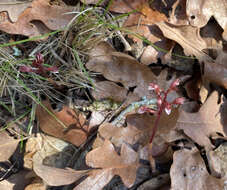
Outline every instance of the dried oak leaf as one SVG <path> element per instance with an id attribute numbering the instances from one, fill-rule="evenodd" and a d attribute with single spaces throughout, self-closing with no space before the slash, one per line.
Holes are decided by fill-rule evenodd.
<path id="1" fill-rule="evenodd" d="M 139 98 L 145 96 L 149 97 L 151 96 L 148 90 L 148 86 L 150 82 L 156 83 L 156 77 L 147 66 L 140 64 L 137 60 L 132 57 L 128 55 L 123 53 L 117 52 L 106 42 L 101 42 L 94 48 L 93 48 L 89 54 L 90 58 L 86 66 L 91 71 L 99 72 L 107 79 L 111 81 L 121 83 L 128 91 L 131 87 L 135 87 L 134 91 L 133 91 L 135 95 Z"/>
<path id="2" fill-rule="evenodd" d="M 62 110 L 58 112 L 55 112 L 52 108 L 50 104 L 49 100 L 46 100 L 41 103 L 47 108 L 45 109 L 40 105 L 37 106 L 36 113 L 36 117 L 39 122 L 40 128 L 46 133 L 53 136 L 69 142 L 77 146 L 78 146 L 85 142 L 86 141 L 89 129 L 85 122 L 87 122 L 86 121 L 85 117 L 81 114 L 78 113 L 66 106 L 64 106 Z M 50 113 L 49 112 L 45 110 L 48 109 Z"/>
<path id="3" fill-rule="evenodd" d="M 179 117 L 177 120 L 176 127 L 177 130 L 183 130 L 185 134 L 198 144 L 206 148 L 206 150 L 210 150 L 212 147 L 211 141 L 210 141 L 209 137 L 215 133 L 220 133 L 224 135 L 226 134 L 226 129 L 222 125 L 220 119 L 220 112 L 219 114 L 220 105 L 217 104 L 218 100 L 218 94 L 217 92 L 213 92 L 208 98 L 204 104 L 200 109 L 199 112 L 193 113 L 186 113 L 185 111 L 181 110 Z"/>
<path id="4" fill-rule="evenodd" d="M 122 100 L 126 99 L 127 95 L 127 90 L 123 87 L 120 86 L 115 83 L 108 81 L 103 81 L 99 82 L 95 82 L 94 87 L 95 85 L 95 90 L 92 91 L 92 96 L 97 100 L 107 99 L 111 99 L 117 102 L 121 102 Z"/>
<path id="5" fill-rule="evenodd" d="M 123 26 L 127 27 L 129 29 L 134 32 L 138 33 L 141 35 L 145 37 L 153 43 L 159 41 L 164 38 L 160 30 L 154 24 L 158 22 L 167 21 L 167 17 L 163 14 L 155 10 L 151 9 L 148 2 L 141 4 L 139 4 L 138 12 L 130 14 L 127 20 L 125 21 Z M 136 42 L 140 42 L 142 40 L 132 35 L 130 35 L 128 36 Z"/>
<path id="6" fill-rule="evenodd" d="M 173 156 L 173 163 L 170 170 L 171 184 L 171 189 L 174 190 L 184 189 L 203 190 L 210 190 L 223 189 L 224 187 L 224 180 L 222 179 L 218 179 L 210 175 L 207 170 L 206 166 L 201 156 L 199 151 L 195 148 L 191 150 L 186 149 L 180 150 L 175 152 Z"/>
<path id="7" fill-rule="evenodd" d="M 79 171 L 68 168 L 67 169 L 63 169 L 51 167 L 38 163 L 34 162 L 33 167 L 34 172 L 45 181 L 48 185 L 53 186 L 58 186 L 67 185 L 72 183 L 76 181 L 82 177 L 86 175 L 88 175 L 88 170 L 83 170 Z"/>
<path id="8" fill-rule="evenodd" d="M 154 94 L 148 91 L 148 87 L 151 82 L 159 85 L 163 90 L 167 90 L 169 86 L 176 77 L 174 74 L 171 80 L 166 81 L 168 74 L 167 70 L 163 70 L 157 78 L 147 66 L 140 64 L 137 60 L 132 57 L 128 55 L 123 53 L 117 52 L 106 42 L 100 42 L 96 47 L 92 49 L 89 55 L 90 59 L 86 65 L 87 68 L 92 71 L 99 72 L 107 79 L 111 81 L 121 83 L 128 91 L 132 87 L 134 88 L 133 95 L 139 99 L 145 96 L 149 98 L 155 97 Z M 177 95 L 174 91 L 168 97 L 168 101 L 175 99 Z M 121 101 L 125 100 L 125 96 L 123 96 Z M 111 94 L 113 90 L 107 93 Z M 117 99 L 120 100 L 120 97 Z"/>
<path id="9" fill-rule="evenodd" d="M 212 61 L 212 58 L 202 51 L 203 50 L 207 48 L 207 45 L 205 41 L 201 38 L 200 33 L 200 29 L 189 25 L 181 26 L 176 26 L 166 22 L 160 22 L 155 24 L 160 28 L 164 35 L 166 37 L 177 42 L 178 43 L 184 48 L 184 53 L 187 55 L 192 55 L 196 56 L 199 60 L 206 61 Z"/>
<path id="10" fill-rule="evenodd" d="M 1 148 L 0 155 L 0 162 L 2 162 L 7 161 L 14 152 L 16 150 L 17 146 L 21 139 L 13 139 L 15 138 L 11 136 L 4 130 L 0 132 L 0 150 Z"/>
<path id="11" fill-rule="evenodd" d="M 227 1 L 225 0 L 187 0 L 186 8 L 186 12 L 188 16 L 189 21 L 191 25 L 200 28 L 206 25 L 210 18 L 213 16 L 222 28 L 224 30 L 223 37 L 226 41 L 227 39 L 226 31 L 227 27 L 227 18 L 226 20 L 227 14 Z"/>
<path id="12" fill-rule="evenodd" d="M 213 62 L 205 62 L 203 66 L 204 66 L 203 71 L 203 81 L 207 82 L 208 81 L 212 83 L 214 83 L 227 89 L 227 65 L 224 65 Z"/>
<path id="13" fill-rule="evenodd" d="M 100 126 L 98 130 L 98 135 L 93 145 L 93 148 L 101 146 L 106 139 L 111 141 L 116 147 L 121 147 L 123 143 L 127 143 L 132 145 L 137 143 L 142 144 L 144 145 L 148 143 L 151 131 L 150 121 L 151 117 L 149 114 L 131 114 L 126 117 L 127 127 L 117 127 L 113 125 L 110 123 L 105 123 Z"/>
<path id="14" fill-rule="evenodd" d="M 0 11 L 0 15 L 3 12 L 7 12 L 8 14 L 9 19 L 13 22 L 16 22 L 20 14 L 29 6 L 30 6 L 31 2 L 32 1 L 21 0 L 23 1 L 13 0 L 4 0 L 4 2 L 1 2 Z M 4 17 L 1 17 L 0 23 L 3 22 Z"/>
<path id="15" fill-rule="evenodd" d="M 138 154 L 127 145 L 122 143 L 120 155 L 116 152 L 113 145 L 109 140 L 105 140 L 104 144 L 102 146 L 95 149 L 89 152 L 86 157 L 86 161 L 87 165 L 96 168 L 102 168 L 101 170 L 96 170 L 87 178 L 80 184 L 73 189 L 76 190 L 82 190 L 87 189 L 100 190 L 116 175 L 120 176 L 125 186 L 129 188 L 134 184 L 136 177 L 136 172 L 139 166 L 138 158 Z"/>
<path id="16" fill-rule="evenodd" d="M 29 7 L 22 12 L 17 19 L 16 22 L 12 22 L 6 13 L 7 12 L 2 12 L 2 18 L 3 18 L 0 23 L 0 30 L 12 34 L 18 34 L 27 36 L 31 37 L 33 36 L 42 35 L 42 34 L 50 31 L 51 30 L 57 30 L 65 27 L 73 17 L 75 15 L 71 14 L 65 14 L 65 13 L 74 11 L 72 7 L 64 7 L 60 6 L 52 5 L 49 4 L 49 0 L 34 0 Z"/>

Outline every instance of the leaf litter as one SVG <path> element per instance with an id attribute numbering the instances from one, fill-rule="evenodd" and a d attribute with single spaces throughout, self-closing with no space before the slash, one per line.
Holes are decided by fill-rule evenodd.
<path id="1" fill-rule="evenodd" d="M 22 62 L 13 66 L 18 76 L 29 81 L 33 77 L 40 82 L 45 77 L 50 84 L 52 95 L 45 100 L 41 100 L 40 95 L 47 95 L 42 82 L 38 91 L 28 88 L 27 97 L 19 97 L 15 91 L 1 91 L 1 109 L 5 109 L 14 117 L 19 114 L 10 110 L 16 107 L 3 99 L 7 96 L 19 100 L 23 99 L 32 109 L 27 125 L 33 129 L 28 132 L 24 128 L 25 123 L 17 123 L 21 131 L 29 134 L 22 157 L 25 163 L 20 166 L 30 171 L 20 170 L 21 175 L 29 179 L 23 186 L 27 189 L 47 189 L 44 184 L 52 186 L 63 186 L 63 190 L 75 189 L 114 189 L 114 179 L 118 185 L 117 189 L 125 188 L 130 189 L 164 189 L 224 189 L 227 171 L 223 160 L 226 160 L 226 128 L 227 123 L 226 100 L 226 0 L 210 1 L 199 0 L 169 1 L 120 0 L 106 1 L 82 1 L 77 3 L 45 0 L 11 1 L 6 2 L 0 9 L 1 18 L 0 30 L 10 34 L 17 34 L 31 37 L 61 29 L 65 29 L 54 38 L 59 42 L 42 50 L 41 42 L 30 44 L 30 49 L 24 44 L 19 45 L 27 56 L 38 43 L 36 55 L 48 54 L 42 67 L 46 69 L 44 76 L 38 68 L 31 68 L 29 63 Z M 6 130 L 1 131 L 2 138 L 1 161 L 10 161 L 12 169 L 19 162 L 15 152 L 19 139 L 13 139 L 8 132 L 8 121 L 1 119 Z M 121 106 L 112 108 L 96 109 L 88 104 L 109 100 Z M 72 81 L 72 76 L 67 76 L 68 80 L 63 80 L 65 65 L 70 74 L 83 77 Z M 13 176 L 19 179 L 9 168 L 2 176 L 10 181 Z M 106 26 L 108 37 L 98 32 L 99 24 Z M 92 17 L 96 15 L 97 22 L 86 21 L 92 9 Z M 94 41 L 89 48 L 82 50 L 87 40 Z M 53 102 L 63 106 L 60 110 L 51 108 Z M 83 32 L 77 34 L 73 24 Z M 12 182 L 15 186 L 7 186 L 11 189 L 15 188 L 18 182 Z M 83 43 L 77 47 L 76 39 Z M 96 31 L 86 36 L 94 27 Z M 174 81 L 179 81 L 172 91 Z M 10 81 L 7 86 L 18 84 Z M 53 67 L 59 72 L 50 72 Z M 33 182 L 29 176 L 36 176 Z M 119 19 L 119 23 L 116 24 L 114 19 Z M 178 108 L 175 103 L 183 104 Z M 52 54 L 47 53 L 53 47 Z M 167 109 L 167 114 L 161 110 Z M 157 180 L 162 176 L 164 180 Z M 6 68 L 0 71 L 4 73 Z M 168 95 L 164 101 L 164 95 Z"/>

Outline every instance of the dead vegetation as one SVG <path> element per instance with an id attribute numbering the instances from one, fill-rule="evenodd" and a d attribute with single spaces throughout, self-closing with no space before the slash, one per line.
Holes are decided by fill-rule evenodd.
<path id="1" fill-rule="evenodd" d="M 7 0 L 0 4 L 0 85 L 0 122 L 1 126 L 0 175 L 0 189 L 50 190 L 87 190 L 164 189 L 179 190 L 177 189 L 213 190 L 226 188 L 226 138 L 227 116 L 226 102 L 227 90 L 227 50 L 226 46 L 227 10 L 227 0 L 186 0 L 160 1 L 132 0 L 108 1 L 84 0 L 73 2 L 69 0 L 37 0 L 27 1 Z"/>

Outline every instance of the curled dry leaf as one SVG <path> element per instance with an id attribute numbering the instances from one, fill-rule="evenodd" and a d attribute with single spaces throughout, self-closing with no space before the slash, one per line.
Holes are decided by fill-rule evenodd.
<path id="1" fill-rule="evenodd" d="M 210 57 L 201 50 L 203 50 L 207 48 L 207 44 L 206 43 L 201 37 L 199 31 L 200 33 L 200 29 L 189 25 L 183 26 L 176 26 L 166 22 L 155 23 L 158 25 L 162 32 L 163 32 L 164 36 L 175 41 L 181 45 L 184 49 L 184 53 L 187 55 L 192 55 L 196 56 L 199 60 L 206 61 L 212 61 L 211 57 Z"/>
<path id="2" fill-rule="evenodd" d="M 41 103 L 47 108 L 45 109 L 40 105 L 37 106 L 36 115 L 37 120 L 39 121 L 40 127 L 45 133 L 69 142 L 77 146 L 78 146 L 85 142 L 87 138 L 88 132 L 89 131 L 88 127 L 85 123 L 86 121 L 85 117 L 81 114 L 80 114 L 66 106 L 64 106 L 62 110 L 59 112 L 54 112 L 54 111 L 51 106 L 49 100 L 46 100 Z M 45 110 L 48 109 L 50 113 L 49 113 Z"/>
<path id="3" fill-rule="evenodd" d="M 180 150 L 175 152 L 173 156 L 173 163 L 171 167 L 170 173 L 171 179 L 171 189 L 174 190 L 184 189 L 203 190 L 212 190 L 223 189 L 224 187 L 224 180 L 222 179 L 218 179 L 210 175 L 207 170 L 206 166 L 201 156 L 200 157 L 200 153 L 195 147 L 191 150 L 186 149 Z"/>
<path id="4" fill-rule="evenodd" d="M 206 148 L 206 150 L 209 150 L 213 147 L 209 138 L 212 134 L 216 133 L 220 133 L 224 135 L 226 134 L 226 130 L 227 130 L 224 125 L 223 127 L 220 120 L 220 115 L 219 111 L 220 105 L 217 104 L 218 100 L 218 94 L 217 92 L 213 92 L 208 98 L 204 104 L 200 109 L 199 112 L 193 113 L 186 113 L 185 111 L 181 110 L 179 117 L 176 124 L 176 129 L 179 130 L 183 130 L 185 134 L 198 144 Z"/>
<path id="5" fill-rule="evenodd" d="M 65 13 L 74 11 L 73 10 L 73 8 L 69 7 L 62 7 L 54 5 L 50 5 L 48 0 L 34 0 L 29 7 L 22 12 L 17 19 L 16 22 L 12 22 L 11 20 L 6 12 L 1 12 L 2 15 L 1 15 L 3 19 L 0 22 L 0 30 L 12 34 L 18 34 L 27 36 L 31 37 L 33 36 L 42 35 L 42 34 L 50 31 L 51 30 L 56 30 L 64 28 L 74 16 L 73 14 L 65 14 Z"/>
<path id="6" fill-rule="evenodd" d="M 37 175 L 43 179 L 48 185 L 53 186 L 58 186 L 67 185 L 72 183 L 76 181 L 82 177 L 86 175 L 88 175 L 88 170 L 84 170 L 78 171 L 68 168 L 67 169 L 63 169 L 46 166 L 42 164 L 34 162 L 33 167 L 33 169 Z"/>
<path id="7" fill-rule="evenodd" d="M 190 24 L 193 26 L 199 27 L 200 28 L 206 25 L 209 20 L 212 17 L 210 16 L 214 16 L 214 17 L 222 28 L 224 30 L 226 30 L 227 28 L 227 18 L 226 20 L 227 14 L 227 4 L 226 0 L 187 0 L 186 8 L 186 12 L 189 19 Z M 226 41 L 227 40 L 227 36 L 225 35 L 223 35 L 223 37 Z"/>
<path id="8" fill-rule="evenodd" d="M 139 166 L 138 158 L 138 154 L 128 146 L 125 144 L 122 145 L 120 155 L 116 152 L 113 145 L 109 140 L 105 140 L 104 144 L 102 146 L 95 149 L 89 152 L 86 157 L 86 164 L 94 168 L 101 168 L 103 169 L 97 170 L 93 173 L 86 179 L 80 184 L 73 189 L 76 190 L 82 190 L 87 189 L 100 190 L 116 175 L 120 176 L 124 184 L 129 188 L 134 184 L 136 177 L 136 172 Z"/>
<path id="9" fill-rule="evenodd" d="M 0 132 L 0 150 L 1 148 L 0 155 L 0 162 L 2 162 L 7 161 L 14 152 L 16 149 L 18 144 L 21 139 L 13 139 L 15 138 L 11 136 L 4 130 Z"/>

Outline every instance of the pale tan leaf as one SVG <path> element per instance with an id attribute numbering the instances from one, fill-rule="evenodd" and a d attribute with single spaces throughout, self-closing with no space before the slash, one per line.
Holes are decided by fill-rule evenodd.
<path id="1" fill-rule="evenodd" d="M 210 18 L 213 16 L 222 28 L 224 30 L 226 29 L 227 25 L 227 18 L 226 20 L 227 14 L 227 1 L 225 0 L 187 0 L 186 10 L 187 16 L 188 14 L 189 21 L 192 26 L 195 26 L 200 28 L 206 25 Z"/>
<path id="2" fill-rule="evenodd" d="M 218 94 L 217 92 L 213 92 L 208 98 L 204 104 L 200 109 L 199 112 L 193 113 L 187 113 L 182 110 L 180 113 L 179 117 L 176 124 L 176 129 L 179 130 L 183 130 L 185 134 L 189 137 L 195 142 L 201 146 L 204 146 L 207 150 L 211 150 L 212 145 L 209 138 L 213 133 L 220 133 L 224 135 L 226 134 L 226 130 L 227 130 L 225 126 L 222 126 L 220 119 L 220 115 L 219 111 L 220 105 L 217 104 L 218 98 Z"/>
<path id="3" fill-rule="evenodd" d="M 173 158 L 173 163 L 171 167 L 170 173 L 171 179 L 171 190 L 187 189 L 200 190 L 212 190 L 223 189 L 224 187 L 224 180 L 222 179 L 218 179 L 210 175 L 207 170 L 206 166 L 201 156 L 200 157 L 200 153 L 197 149 L 193 148 L 192 150 L 185 149 L 181 150 L 175 152 Z"/>
<path id="4" fill-rule="evenodd" d="M 16 0 L 2 0 L 0 3 L 0 12 L 2 12 L 6 11 L 8 13 L 9 17 L 9 18 L 12 22 L 16 22 L 20 14 L 29 6 L 30 6 L 31 2 L 30 0 L 24 0 L 20 1 Z M 1 19 L 0 24 L 2 21 Z"/>
<path id="5" fill-rule="evenodd" d="M 55 186 L 67 185 L 72 183 L 84 176 L 88 174 L 88 170 L 84 170 L 78 171 L 71 169 L 63 169 L 46 166 L 42 164 L 34 162 L 33 169 L 37 175 L 43 179 L 48 185 Z"/>
<path id="6" fill-rule="evenodd" d="M 163 22 L 159 22 L 161 23 L 156 23 L 159 27 L 163 33 L 165 37 L 166 37 L 175 41 L 181 45 L 184 49 L 184 53 L 187 55 L 193 55 L 197 57 L 200 61 L 212 61 L 212 59 L 206 54 L 201 50 L 203 50 L 207 48 L 207 44 L 206 43 L 201 37 L 198 28 L 190 26 L 191 25 L 185 26 L 176 26 L 169 23 Z"/>
<path id="7" fill-rule="evenodd" d="M 106 184 L 107 184 L 114 175 L 119 175 L 121 178 L 123 182 L 127 187 L 131 187 L 134 183 L 136 178 L 136 172 L 139 166 L 138 157 L 138 153 L 137 153 L 128 146 L 125 144 L 122 145 L 120 155 L 118 155 L 114 148 L 113 144 L 108 140 L 105 140 L 105 141 L 102 146 L 99 147 L 89 152 L 86 157 L 86 164 L 94 168 L 102 168 L 101 171 L 96 171 L 90 174 L 92 175 L 86 180 L 85 180 L 80 184 L 78 189 L 77 188 L 76 186 L 75 190 L 77 190 L 82 188 L 80 186 L 85 187 L 86 183 L 89 187 L 91 183 L 92 184 L 101 189 Z M 99 175 L 102 180 L 97 180 L 96 175 Z"/>
<path id="8" fill-rule="evenodd" d="M 4 130 L 0 132 L 0 161 L 1 162 L 7 161 L 12 155 L 16 149 L 18 144 L 20 141 L 20 139 L 13 139 L 15 138 L 11 136 Z"/>

